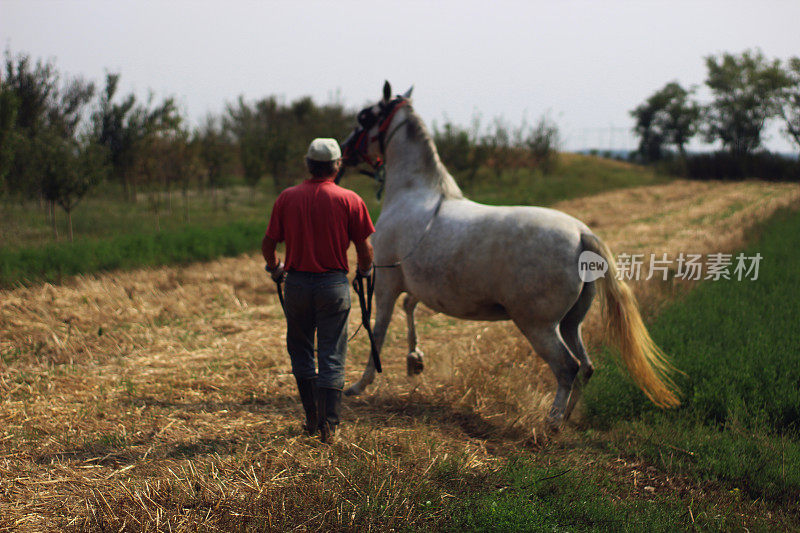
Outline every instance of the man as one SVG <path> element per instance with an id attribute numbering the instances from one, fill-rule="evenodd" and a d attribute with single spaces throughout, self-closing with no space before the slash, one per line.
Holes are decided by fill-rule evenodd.
<path id="1" fill-rule="evenodd" d="M 372 270 L 373 252 L 369 237 L 375 230 L 363 200 L 356 194 L 335 184 L 333 180 L 341 164 L 341 151 L 336 139 L 317 138 L 310 143 L 305 162 L 311 176 L 302 183 L 284 190 L 276 200 L 262 245 L 267 271 L 277 283 L 285 278 L 285 311 L 287 322 L 287 347 L 306 417 L 306 430 L 311 436 L 318 430 L 324 443 L 333 436 L 339 421 L 347 342 L 347 320 L 350 308 L 349 284 L 346 277 L 349 268 L 346 253 L 350 243 L 354 242 L 357 253 L 358 275 L 369 276 Z M 285 265 L 275 256 L 276 243 L 286 241 Z M 316 330 L 319 372 L 317 373 L 314 355 L 314 338 Z"/>

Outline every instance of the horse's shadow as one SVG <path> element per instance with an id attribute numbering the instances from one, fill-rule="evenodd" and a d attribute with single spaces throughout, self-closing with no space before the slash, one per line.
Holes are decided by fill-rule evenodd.
<path id="1" fill-rule="evenodd" d="M 511 443 L 517 445 L 537 447 L 541 443 L 532 437 L 532 433 L 512 424 L 490 420 L 475 412 L 466 408 L 455 407 L 443 400 L 433 398 L 420 394 L 414 394 L 399 396 L 378 392 L 371 395 L 348 397 L 345 401 L 345 414 L 344 423 L 357 420 L 383 427 L 406 428 L 414 424 L 425 424 L 433 426 L 446 433 L 456 436 L 464 436 L 491 442 L 499 445 Z"/>

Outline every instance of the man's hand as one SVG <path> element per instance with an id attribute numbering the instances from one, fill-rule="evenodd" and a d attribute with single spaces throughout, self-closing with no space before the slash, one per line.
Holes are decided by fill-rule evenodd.
<path id="1" fill-rule="evenodd" d="M 272 279 L 275 283 L 281 283 L 284 281 L 287 274 L 284 268 L 284 264 L 281 260 L 274 268 L 270 268 L 269 265 L 265 265 L 265 269 L 270 275 Z"/>
<path id="2" fill-rule="evenodd" d="M 367 278 L 368 278 L 373 274 L 374 270 L 374 265 L 370 264 L 369 268 L 365 270 L 360 267 L 357 268 L 357 272 L 356 273 L 358 277 Z"/>

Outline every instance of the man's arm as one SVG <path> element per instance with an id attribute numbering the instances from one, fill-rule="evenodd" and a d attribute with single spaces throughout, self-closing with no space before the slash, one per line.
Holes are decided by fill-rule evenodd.
<path id="1" fill-rule="evenodd" d="M 373 248 L 370 242 L 370 238 L 366 237 L 363 241 L 355 242 L 354 243 L 356 249 L 358 266 L 359 271 L 363 273 L 369 272 L 372 266 L 374 255 Z"/>
<path id="2" fill-rule="evenodd" d="M 278 264 L 278 260 L 275 253 L 277 242 L 269 237 L 265 235 L 262 241 L 262 253 L 265 259 L 267 266 L 270 270 L 274 270 Z"/>

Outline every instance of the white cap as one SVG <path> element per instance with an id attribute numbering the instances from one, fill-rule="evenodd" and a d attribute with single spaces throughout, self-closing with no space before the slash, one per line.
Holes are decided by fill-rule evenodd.
<path id="1" fill-rule="evenodd" d="M 332 138 L 315 138 L 310 145 L 306 156 L 309 160 L 324 162 L 334 161 L 340 159 L 342 155 L 338 142 Z"/>

